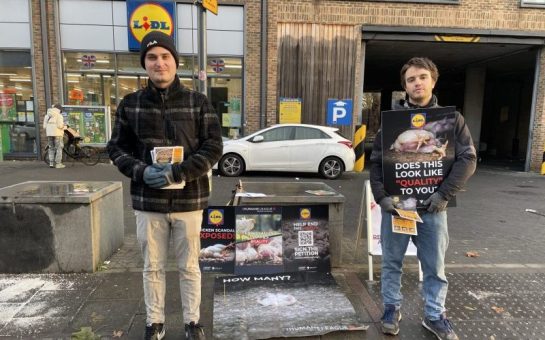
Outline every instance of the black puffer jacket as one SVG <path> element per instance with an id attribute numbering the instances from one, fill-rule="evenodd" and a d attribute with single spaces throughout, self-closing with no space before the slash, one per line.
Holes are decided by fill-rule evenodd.
<path id="1" fill-rule="evenodd" d="M 465 184 L 474 172 L 476 167 L 476 153 L 472 138 L 469 130 L 462 115 L 458 112 L 455 113 L 455 127 L 454 134 L 456 138 L 455 151 L 455 159 L 451 169 L 447 174 L 437 190 L 446 200 L 450 200 Z M 375 138 L 372 153 L 370 159 L 371 164 L 370 171 L 370 182 L 374 198 L 376 202 L 389 195 L 384 188 L 383 180 L 382 157 L 382 143 L 381 130 L 379 130 Z M 401 100 L 393 106 L 393 110 L 420 108 L 417 106 L 413 105 L 407 100 Z M 437 103 L 437 99 L 434 95 L 426 108 L 440 107 Z"/>
<path id="2" fill-rule="evenodd" d="M 174 83 L 164 91 L 159 91 L 150 81 L 146 88 L 125 96 L 117 109 L 114 128 L 107 148 L 110 158 L 122 173 L 131 178 L 131 193 L 133 208 L 137 210 L 161 212 L 183 212 L 203 209 L 207 207 L 209 194 L 209 182 L 207 173 L 222 155 L 222 147 L 221 130 L 219 120 L 206 96 L 182 86 L 177 76 Z M 176 181 L 185 180 L 186 184 L 182 190 L 153 189 L 143 182 L 143 170 L 152 163 L 150 151 L 157 146 L 169 146 L 180 145 L 184 147 L 184 159 L 182 163 L 173 165 L 173 174 Z"/>

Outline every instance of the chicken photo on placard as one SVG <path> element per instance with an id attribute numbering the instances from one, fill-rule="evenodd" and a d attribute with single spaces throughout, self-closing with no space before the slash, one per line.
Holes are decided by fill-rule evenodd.
<path id="1" fill-rule="evenodd" d="M 207 261 L 211 260 L 220 261 L 232 261 L 235 256 L 234 248 L 235 248 L 233 243 L 227 245 L 223 244 L 215 244 L 201 249 L 199 256 L 201 260 Z"/>
<path id="2" fill-rule="evenodd" d="M 271 237 L 272 238 L 254 239 L 236 244 L 236 265 L 261 264 L 282 264 L 282 235 Z"/>
<path id="3" fill-rule="evenodd" d="M 421 154 L 417 157 L 422 157 L 421 155 L 425 154 L 429 155 L 429 160 L 440 160 L 447 156 L 447 148 L 449 144 L 446 133 L 454 128 L 454 118 L 450 118 L 444 117 L 443 119 L 426 123 L 422 128 L 414 128 L 405 130 L 398 134 L 396 138 L 389 148 L 390 151 L 394 151 L 396 155 L 391 156 L 396 158 L 411 157 L 406 154 Z"/>
<path id="4" fill-rule="evenodd" d="M 255 223 L 256 223 L 255 219 L 251 218 L 243 218 L 245 217 L 236 220 L 236 229 L 237 233 L 243 234 L 247 234 L 255 228 Z"/>
<path id="5" fill-rule="evenodd" d="M 272 266 L 277 267 L 282 265 L 282 245 L 281 216 L 280 211 L 276 208 L 270 208 L 269 207 L 253 211 L 249 214 L 243 214 L 239 213 L 236 218 L 236 235 L 235 258 L 235 265 L 239 267 L 244 267 L 253 266 L 252 273 L 270 272 L 270 270 L 276 271 L 280 269 L 268 269 L 263 267 Z"/>

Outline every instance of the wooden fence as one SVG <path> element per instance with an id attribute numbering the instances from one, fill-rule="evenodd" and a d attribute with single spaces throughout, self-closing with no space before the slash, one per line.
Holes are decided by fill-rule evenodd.
<path id="1" fill-rule="evenodd" d="M 278 88 L 277 113 L 279 97 L 302 98 L 302 123 L 326 125 L 327 99 L 354 99 L 354 94 L 357 49 L 360 43 L 361 36 L 357 27 L 345 25 L 328 25 L 308 23 L 279 23 L 278 30 Z M 342 126 L 340 131 L 348 137 L 354 134 L 353 126 Z M 354 108 L 358 107 L 354 101 Z"/>

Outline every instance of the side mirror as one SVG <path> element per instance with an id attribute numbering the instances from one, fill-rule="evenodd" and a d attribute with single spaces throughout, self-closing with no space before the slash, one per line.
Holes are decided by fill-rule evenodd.
<path id="1" fill-rule="evenodd" d="M 262 135 L 258 135 L 254 137 L 253 136 L 252 142 L 255 143 L 261 142 L 265 139 L 264 138 Z"/>

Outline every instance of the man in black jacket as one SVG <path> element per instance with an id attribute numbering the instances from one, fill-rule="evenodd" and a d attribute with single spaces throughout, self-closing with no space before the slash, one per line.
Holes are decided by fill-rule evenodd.
<path id="1" fill-rule="evenodd" d="M 476 153 L 470 133 L 462 115 L 456 111 L 454 133 L 456 139 L 454 163 L 435 192 L 424 203 L 427 209 L 420 212 L 423 223 L 418 223 L 417 228 L 418 235 L 413 238 L 418 251 L 418 258 L 421 263 L 424 277 L 422 294 L 425 302 L 423 326 L 432 332 L 440 339 L 457 340 L 458 338 L 445 314 L 445 306 L 448 284 L 445 274 L 445 255 L 448 244 L 448 233 L 446 207 L 449 200 L 453 198 L 474 172 L 476 165 Z M 374 197 L 382 209 L 381 241 L 383 250 L 381 280 L 381 290 L 384 306 L 384 314 L 381 320 L 383 333 L 394 335 L 398 334 L 401 317 L 400 308 L 402 300 L 401 287 L 402 262 L 411 236 L 392 232 L 391 215 L 395 207 L 394 202 L 384 188 L 383 178 L 381 130 L 375 138 L 371 159 L 370 180 Z M 437 99 L 432 92 L 439 75 L 437 68 L 433 62 L 427 58 L 412 58 L 401 69 L 401 83 L 407 94 L 406 99 L 395 104 L 393 109 L 438 108 Z"/>
<path id="2" fill-rule="evenodd" d="M 210 190 L 208 173 L 222 155 L 221 129 L 218 118 L 206 96 L 182 86 L 176 72 L 178 65 L 178 56 L 172 37 L 154 30 L 143 38 L 140 51 L 141 63 L 149 77 L 147 87 L 124 97 L 117 110 L 114 128 L 107 148 L 110 158 L 122 173 L 131 178 L 131 196 L 137 224 L 137 236 L 144 258 L 143 281 L 146 310 L 146 339 L 162 339 L 165 334 L 164 320 L 165 290 L 165 269 L 169 240 L 172 238 L 178 268 L 183 317 L 185 323 L 186 339 L 204 339 L 204 331 L 199 323 L 201 295 L 201 276 L 198 260 L 200 249 L 200 233 L 203 209 L 207 207 Z M 181 163 L 169 164 L 153 164 L 150 153 L 154 147 L 183 146 L 184 159 Z M 177 189 L 164 188 L 176 184 Z"/>

